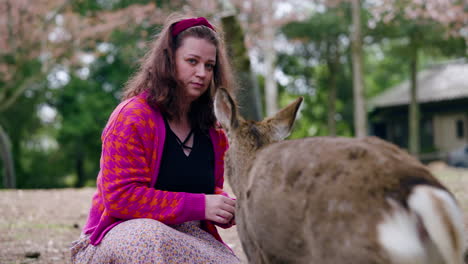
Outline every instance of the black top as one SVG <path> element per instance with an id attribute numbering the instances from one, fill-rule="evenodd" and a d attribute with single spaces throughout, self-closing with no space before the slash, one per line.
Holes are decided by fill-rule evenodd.
<path id="1" fill-rule="evenodd" d="M 155 186 L 156 189 L 165 191 L 180 192 L 197 193 L 214 194 L 215 183 L 214 178 L 214 153 L 212 143 L 208 131 L 205 132 L 197 130 L 191 131 L 185 140 L 180 140 L 171 129 L 166 119 L 164 118 L 166 129 L 166 136 L 159 174 Z M 184 146 L 191 136 L 194 136 L 193 145 L 188 156 L 183 152 L 183 146 L 190 149 L 189 147 Z"/>

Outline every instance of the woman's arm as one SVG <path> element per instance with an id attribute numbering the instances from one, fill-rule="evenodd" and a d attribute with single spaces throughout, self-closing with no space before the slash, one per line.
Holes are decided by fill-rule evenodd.
<path id="1" fill-rule="evenodd" d="M 125 136 L 122 136 L 122 131 L 114 132 L 112 131 L 104 138 L 101 161 L 101 176 L 98 180 L 98 185 L 103 195 L 103 200 L 107 213 L 114 217 L 121 219 L 144 218 L 149 218 L 157 220 L 167 224 L 177 224 L 188 221 L 205 219 L 205 195 L 179 192 L 172 192 L 157 190 L 150 185 L 152 179 L 149 160 L 147 160 L 144 145 L 135 123 L 131 123 L 120 128 L 125 129 Z"/>

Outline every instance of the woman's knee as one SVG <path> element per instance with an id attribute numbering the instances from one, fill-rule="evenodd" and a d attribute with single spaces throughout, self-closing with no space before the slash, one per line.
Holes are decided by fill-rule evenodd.
<path id="1" fill-rule="evenodd" d="M 128 220 L 119 224 L 115 227 L 109 233 L 113 232 L 120 242 L 121 243 L 127 242 L 132 244 L 136 241 L 147 244 L 147 242 L 152 241 L 156 238 L 164 237 L 164 234 L 167 233 L 168 226 L 158 221 L 153 219 L 142 218 L 140 219 L 136 219 Z"/>

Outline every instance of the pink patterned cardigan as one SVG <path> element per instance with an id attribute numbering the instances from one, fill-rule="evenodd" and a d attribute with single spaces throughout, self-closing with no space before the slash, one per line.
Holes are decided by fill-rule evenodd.
<path id="1" fill-rule="evenodd" d="M 154 219 L 166 224 L 177 224 L 189 221 L 205 219 L 205 195 L 180 192 L 171 192 L 154 189 L 160 166 L 166 133 L 163 119 L 160 112 L 150 107 L 146 101 L 146 94 L 145 92 L 119 104 L 112 114 L 102 134 L 103 145 L 100 163 L 100 170 L 97 180 L 97 190 L 93 197 L 89 216 L 83 232 L 90 235 L 90 241 L 92 245 L 98 245 L 106 233 L 116 225 L 126 220 L 137 218 L 147 218 Z M 212 128 L 209 132 L 213 143 L 215 160 L 215 193 L 228 196 L 223 190 L 224 154 L 228 147 L 227 138 L 222 130 Z M 222 241 L 212 221 L 201 221 L 202 228 L 214 236 L 217 240 Z M 230 226 L 221 225 L 224 229 Z"/>

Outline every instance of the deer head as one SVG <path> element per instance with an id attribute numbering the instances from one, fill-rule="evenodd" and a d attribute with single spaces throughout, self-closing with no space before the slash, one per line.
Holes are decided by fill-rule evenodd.
<path id="1" fill-rule="evenodd" d="M 246 171 L 250 166 L 255 157 L 256 151 L 267 145 L 280 141 L 288 137 L 291 131 L 299 108 L 304 98 L 300 97 L 273 116 L 265 119 L 259 122 L 244 120 L 238 113 L 238 109 L 234 100 L 231 96 L 225 89 L 221 88 L 216 92 L 214 103 L 214 108 L 215 114 L 222 127 L 226 130 L 230 146 L 225 158 L 228 160 L 226 170 L 227 175 L 235 175 L 237 176 L 228 178 L 236 195 L 239 195 L 237 185 L 247 182 L 241 177 L 246 176 Z"/>

